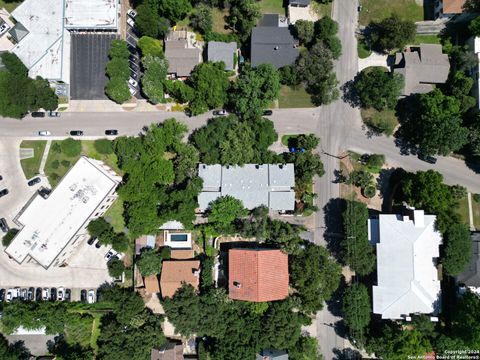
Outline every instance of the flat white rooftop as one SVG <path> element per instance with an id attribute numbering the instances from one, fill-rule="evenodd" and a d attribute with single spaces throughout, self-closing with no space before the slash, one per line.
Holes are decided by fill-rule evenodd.
<path id="1" fill-rule="evenodd" d="M 85 224 L 95 210 L 104 199 L 108 195 L 114 190 L 121 179 L 115 174 L 104 166 L 102 162 L 82 156 L 65 176 L 47 199 L 37 196 L 20 215 L 17 220 L 23 227 L 5 251 L 9 255 L 19 263 L 23 262 L 27 256 L 31 256 L 43 267 L 48 268 L 76 234 Z"/>
<path id="2" fill-rule="evenodd" d="M 65 0 L 65 27 L 69 29 L 111 29 L 113 30 L 117 28 L 117 12 L 118 0 Z"/>

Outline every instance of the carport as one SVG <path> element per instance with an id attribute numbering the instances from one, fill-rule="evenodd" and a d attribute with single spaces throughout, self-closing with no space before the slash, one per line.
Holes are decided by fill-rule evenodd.
<path id="1" fill-rule="evenodd" d="M 105 74 L 105 67 L 108 60 L 108 53 L 112 40 L 119 38 L 118 34 L 86 33 L 71 33 L 71 73 L 70 77 L 71 87 L 71 99 L 76 100 L 103 100 L 107 98 L 104 92 L 105 85 L 108 79 Z"/>

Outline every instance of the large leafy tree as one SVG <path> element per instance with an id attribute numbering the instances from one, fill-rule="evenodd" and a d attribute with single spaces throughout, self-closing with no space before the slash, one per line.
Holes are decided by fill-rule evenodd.
<path id="1" fill-rule="evenodd" d="M 339 284 L 341 275 L 341 267 L 335 260 L 331 258 L 328 252 L 325 248 L 312 244 L 306 244 L 305 249 L 299 254 L 291 258 L 289 262 L 290 277 L 291 283 L 297 292 L 295 295 L 300 301 L 300 309 L 305 312 L 310 313 L 314 313 L 322 309 L 324 301 L 329 299 L 332 294 L 337 288 Z"/>
<path id="2" fill-rule="evenodd" d="M 162 259 L 158 253 L 153 249 L 147 249 L 141 253 L 140 258 L 137 262 L 138 269 L 143 276 L 155 275 L 160 273 L 162 263 Z"/>
<path id="3" fill-rule="evenodd" d="M 0 358 L 4 360 L 29 360 L 31 357 L 29 350 L 25 347 L 22 341 L 18 341 L 12 344 L 10 344 L 4 336 L 0 333 Z"/>
<path id="4" fill-rule="evenodd" d="M 208 62 L 197 65 L 192 72 L 189 81 L 193 89 L 195 94 L 189 105 L 193 115 L 197 115 L 205 112 L 212 108 L 223 107 L 223 106 L 227 100 L 227 91 L 229 87 L 229 82 L 227 74 L 224 69 L 225 65 L 223 62 L 215 63 Z"/>
<path id="5" fill-rule="evenodd" d="M 368 275 L 374 270 L 376 258 L 373 249 L 368 240 L 368 231 L 367 227 L 368 215 L 368 210 L 365 204 L 355 201 L 347 201 L 346 208 L 343 214 L 343 220 L 345 235 L 341 242 L 341 247 L 344 261 L 359 275 Z"/>
<path id="6" fill-rule="evenodd" d="M 480 297 L 473 293 L 468 291 L 460 300 L 456 307 L 453 319 L 453 333 L 461 339 L 468 348 L 472 349 L 477 349 L 480 345 Z"/>
<path id="7" fill-rule="evenodd" d="M 243 206 L 241 201 L 229 195 L 218 198 L 210 204 L 210 210 L 208 216 L 209 223 L 213 223 L 217 227 L 221 229 L 230 226 L 233 221 L 239 218 L 245 217 L 249 213 Z"/>
<path id="8" fill-rule="evenodd" d="M 84 347 L 79 344 L 75 343 L 68 343 L 64 336 L 61 335 L 56 337 L 53 341 L 50 340 L 47 344 L 50 353 L 55 355 L 55 359 L 62 360 L 91 360 L 94 356 L 93 350 L 89 347 Z"/>
<path id="9" fill-rule="evenodd" d="M 165 36 L 168 32 L 170 27 L 170 21 L 165 18 L 163 14 L 159 13 L 159 0 L 145 0 L 136 8 L 137 14 L 135 21 L 135 25 L 141 35 L 148 36 L 153 38 L 157 38 Z"/>
<path id="10" fill-rule="evenodd" d="M 314 26 L 316 42 L 320 42 L 324 44 L 331 52 L 333 58 L 338 59 L 341 54 L 341 43 L 339 39 L 336 35 L 338 32 L 338 23 L 332 19 L 328 16 L 324 16 L 319 20 L 315 22 Z"/>
<path id="11" fill-rule="evenodd" d="M 143 57 L 147 56 L 148 55 L 155 57 L 162 58 L 164 57 L 163 49 L 163 45 L 161 41 L 157 39 L 147 36 L 143 36 L 137 41 L 137 46 L 140 50 Z"/>
<path id="12" fill-rule="evenodd" d="M 175 23 L 181 20 L 191 11 L 192 7 L 190 0 L 158 0 L 159 4 L 159 13 L 166 18 Z"/>
<path id="13" fill-rule="evenodd" d="M 203 34 L 207 34 L 212 32 L 213 22 L 212 8 L 205 4 L 199 4 L 193 13 L 190 17 L 190 22 L 192 27 Z"/>
<path id="14" fill-rule="evenodd" d="M 315 34 L 314 22 L 306 20 L 300 19 L 295 22 L 294 27 L 294 32 L 295 36 L 299 39 L 302 44 L 307 45 L 311 43 L 313 41 Z"/>
<path id="15" fill-rule="evenodd" d="M 241 40 L 244 41 L 250 36 L 251 30 L 256 24 L 261 15 L 260 6 L 258 3 L 253 0 L 229 0 L 230 8 L 229 15 L 227 18 L 227 22 L 230 27 Z"/>
<path id="16" fill-rule="evenodd" d="M 151 102 L 155 104 L 160 103 L 165 101 L 164 96 L 164 86 L 163 84 L 166 78 L 168 70 L 168 62 L 167 60 L 149 55 L 142 58 L 142 64 L 145 69 L 143 75 L 141 79 L 142 90 Z"/>
<path id="17" fill-rule="evenodd" d="M 464 113 L 474 106 L 476 102 L 475 98 L 470 95 L 473 85 L 473 79 L 469 76 L 465 75 L 465 73 L 461 71 L 454 71 L 456 72 L 451 72 L 447 81 L 443 88 L 443 92 L 445 95 L 452 96 L 457 99 L 460 103 L 460 112 Z"/>
<path id="18" fill-rule="evenodd" d="M 372 107 L 380 111 L 386 109 L 393 109 L 396 105 L 401 91 L 403 87 L 404 81 L 402 75 L 388 73 L 383 68 L 375 67 L 373 69 L 363 71 L 356 77 L 354 86 L 360 100 L 362 107 L 368 108 Z"/>
<path id="19" fill-rule="evenodd" d="M 419 146 L 426 154 L 435 154 L 448 155 L 450 152 L 458 150 L 468 142 L 468 130 L 462 125 L 461 110 L 461 105 L 458 99 L 452 96 L 446 96 L 440 90 L 436 89 L 430 93 L 418 95 L 414 100 L 414 104 L 411 110 L 403 117 L 402 122 L 401 133 L 411 142 Z"/>
<path id="20" fill-rule="evenodd" d="M 280 79 L 277 71 L 271 64 L 262 64 L 254 69 L 247 67 L 245 68 L 232 86 L 230 94 L 230 105 L 236 114 L 240 114 L 244 119 L 253 119 L 261 116 L 264 109 L 268 107 L 272 102 L 278 98 L 280 90 Z"/>
<path id="21" fill-rule="evenodd" d="M 471 239 L 469 230 L 467 226 L 463 224 L 458 223 L 452 225 L 446 230 L 444 242 L 444 256 L 442 260 L 443 268 L 446 273 L 451 276 L 455 276 L 462 272 L 471 259 Z"/>
<path id="22" fill-rule="evenodd" d="M 408 43 L 414 41 L 416 30 L 414 22 L 410 20 L 401 20 L 398 15 L 394 13 L 389 17 L 377 23 L 371 24 L 372 28 L 371 41 L 378 50 L 385 51 L 383 50 L 389 51 L 395 49 L 402 49 Z"/>
<path id="23" fill-rule="evenodd" d="M 369 324 L 371 313 L 371 302 L 367 287 L 364 285 L 359 283 L 355 283 L 349 286 L 348 286 L 343 295 L 343 299 L 342 308 L 346 325 L 352 330 L 354 334 L 359 333 L 363 334 L 364 331 Z"/>

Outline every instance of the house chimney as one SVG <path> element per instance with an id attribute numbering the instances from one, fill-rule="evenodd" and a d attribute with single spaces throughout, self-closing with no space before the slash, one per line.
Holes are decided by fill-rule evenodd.
<path id="1" fill-rule="evenodd" d="M 279 46 L 275 46 L 274 49 L 274 50 L 278 50 L 279 48 Z"/>
<path id="2" fill-rule="evenodd" d="M 414 210 L 413 212 L 413 216 L 414 226 L 420 228 L 424 227 L 425 226 L 424 219 L 424 211 L 422 210 Z"/>

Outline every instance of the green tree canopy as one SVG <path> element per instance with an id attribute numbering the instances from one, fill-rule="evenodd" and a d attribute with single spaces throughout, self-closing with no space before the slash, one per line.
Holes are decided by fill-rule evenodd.
<path id="1" fill-rule="evenodd" d="M 135 26 L 138 30 L 143 36 L 148 36 L 155 39 L 160 37 L 164 37 L 168 33 L 170 26 L 170 21 L 164 17 L 163 18 L 159 12 L 159 0 L 145 0 L 136 8 L 137 14 L 135 18 Z"/>
<path id="2" fill-rule="evenodd" d="M 221 229 L 230 226 L 232 222 L 236 219 L 244 217 L 248 215 L 248 211 L 244 207 L 241 201 L 231 196 L 227 195 L 228 196 L 223 196 L 210 203 L 210 210 L 208 216 L 209 223 L 213 223 Z"/>
<path id="3" fill-rule="evenodd" d="M 125 266 L 121 260 L 115 258 L 115 259 L 110 260 L 107 264 L 108 269 L 110 277 L 118 277 L 122 275 L 125 270 Z"/>
<path id="4" fill-rule="evenodd" d="M 472 250 L 471 245 L 471 239 L 469 230 L 467 226 L 463 224 L 458 223 L 452 225 L 446 230 L 444 242 L 444 255 L 442 262 L 445 273 L 451 276 L 456 276 L 462 272 L 471 259 L 471 254 Z"/>
<path id="5" fill-rule="evenodd" d="M 227 23 L 237 36 L 243 41 L 247 39 L 251 32 L 251 30 L 256 24 L 261 15 L 260 6 L 258 3 L 253 0 L 232 0 L 228 2 L 230 5 L 229 16 L 226 17 Z"/>
<path id="6" fill-rule="evenodd" d="M 395 49 L 402 50 L 406 44 L 414 42 L 416 32 L 416 28 L 414 22 L 410 20 L 401 20 L 397 14 L 393 13 L 390 17 L 384 19 L 377 23 L 371 24 L 372 28 L 371 41 L 375 48 L 381 51 L 389 51 Z"/>
<path id="7" fill-rule="evenodd" d="M 213 25 L 213 20 L 212 9 L 210 6 L 200 3 L 202 4 L 197 5 L 195 10 L 190 16 L 190 23 L 194 29 L 198 31 L 203 34 L 211 33 Z"/>
<path id="8" fill-rule="evenodd" d="M 145 69 L 141 81 L 142 90 L 151 102 L 155 104 L 165 102 L 164 93 L 164 83 L 167 75 L 168 69 L 168 61 L 159 57 L 155 57 L 151 55 L 147 55 L 142 58 L 142 64 Z"/>
<path id="9" fill-rule="evenodd" d="M 480 16 L 478 16 L 472 20 L 468 26 L 468 28 L 470 32 L 473 36 L 480 36 Z"/>
<path id="10" fill-rule="evenodd" d="M 160 273 L 162 263 L 162 259 L 158 253 L 153 249 L 148 249 L 141 252 L 140 258 L 137 262 L 138 269 L 143 276 L 155 275 Z"/>
<path id="11" fill-rule="evenodd" d="M 394 109 L 397 103 L 397 101 L 404 84 L 403 76 L 398 74 L 392 74 L 379 67 L 376 67 L 362 71 L 356 78 L 354 86 L 363 108 L 367 108 L 372 107 L 380 111 L 386 109 Z"/>
<path id="12" fill-rule="evenodd" d="M 120 104 L 125 102 L 131 98 L 131 96 L 127 82 L 123 77 L 114 77 L 109 80 L 106 85 L 105 90 L 106 95 L 111 99 L 117 103 Z"/>
<path id="13" fill-rule="evenodd" d="M 272 102 L 278 98 L 280 90 L 280 79 L 277 71 L 271 64 L 260 64 L 257 68 L 253 69 L 249 67 L 244 68 L 244 69 L 232 86 L 230 94 L 230 104 L 235 113 L 240 115 L 246 119 L 252 119 L 260 117 L 265 109 L 269 107 Z"/>
<path id="14" fill-rule="evenodd" d="M 112 141 L 107 139 L 98 139 L 94 141 L 94 147 L 97 152 L 101 154 L 106 154 L 106 155 L 114 153 L 113 152 Z"/>
<path id="15" fill-rule="evenodd" d="M 50 340 L 47 344 L 50 353 L 55 355 L 55 359 L 62 360 L 91 360 L 94 356 L 93 350 L 89 347 L 84 347 L 76 343 L 72 344 L 68 343 L 63 335 L 59 335 L 54 338 L 54 341 Z"/>
<path id="16" fill-rule="evenodd" d="M 358 283 L 353 283 L 352 285 L 348 286 L 343 295 L 343 299 L 342 308 L 344 320 L 347 326 L 355 333 L 363 333 L 369 324 L 371 313 L 371 302 L 367 287 L 365 285 Z"/>
<path id="17" fill-rule="evenodd" d="M 140 50 L 143 57 L 150 55 L 150 56 L 164 59 L 163 45 L 161 41 L 157 39 L 147 36 L 143 36 L 137 41 L 137 46 Z"/>
<path id="18" fill-rule="evenodd" d="M 81 154 L 81 141 L 73 139 L 74 138 L 68 138 L 66 139 L 61 141 L 60 145 L 62 151 L 66 156 L 71 157 L 75 157 Z"/>
<path id="19" fill-rule="evenodd" d="M 461 298 L 456 306 L 456 310 L 453 317 L 453 329 L 452 333 L 456 335 L 469 349 L 477 349 L 480 345 L 480 297 L 468 290 L 465 295 Z"/>
<path id="20" fill-rule="evenodd" d="M 295 36 L 299 39 L 302 44 L 307 45 L 311 43 L 313 41 L 315 34 L 314 22 L 306 20 L 300 19 L 295 22 L 294 29 Z"/>
<path id="21" fill-rule="evenodd" d="M 16 54 L 10 52 L 4 51 L 6 52 L 2 52 L 0 56 L 1 60 L 5 67 L 11 74 L 23 77 L 27 77 L 28 75 L 28 69 L 18 57 Z"/>
<path id="22" fill-rule="evenodd" d="M 171 22 L 176 23 L 181 20 L 191 11 L 192 7 L 190 0 L 159 0 L 159 5 L 158 10 L 160 14 L 171 21 Z"/>
<path id="23" fill-rule="evenodd" d="M 443 93 L 448 96 L 452 96 L 457 99 L 460 103 L 460 112 L 465 113 L 475 105 L 476 101 L 474 97 L 470 96 L 471 91 L 473 86 L 473 79 L 461 71 L 456 71 L 450 73 L 447 81 L 443 88 Z"/>
<path id="24" fill-rule="evenodd" d="M 117 39 L 113 40 L 110 46 L 109 52 L 109 56 L 111 59 L 118 58 L 128 59 L 130 53 L 127 46 L 127 42 L 124 40 Z"/>

